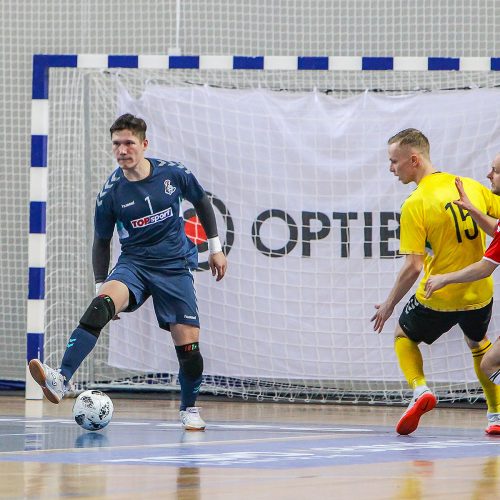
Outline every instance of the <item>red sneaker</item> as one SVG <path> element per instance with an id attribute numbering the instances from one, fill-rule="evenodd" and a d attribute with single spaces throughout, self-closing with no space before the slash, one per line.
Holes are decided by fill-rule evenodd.
<path id="1" fill-rule="evenodd" d="M 500 413 L 487 413 L 488 422 L 488 426 L 485 430 L 486 434 L 491 435 L 500 435 Z"/>
<path id="2" fill-rule="evenodd" d="M 417 396 L 414 396 L 407 409 L 400 419 L 396 427 L 397 433 L 401 435 L 409 435 L 417 429 L 421 416 L 425 413 L 433 409 L 436 405 L 437 400 L 433 393 L 427 388 Z"/>

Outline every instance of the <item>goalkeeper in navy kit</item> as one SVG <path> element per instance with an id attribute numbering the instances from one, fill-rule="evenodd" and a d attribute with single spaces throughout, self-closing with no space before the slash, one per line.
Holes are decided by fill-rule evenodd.
<path id="1" fill-rule="evenodd" d="M 180 163 L 144 157 L 149 142 L 146 137 L 147 124 L 141 119 L 128 113 L 119 117 L 110 128 L 113 153 L 119 166 L 108 179 L 96 199 L 92 261 L 96 285 L 96 295 L 71 335 L 59 370 L 55 370 L 35 359 L 29 362 L 30 372 L 50 402 L 59 403 L 66 391 L 67 384 L 82 362 L 94 347 L 103 327 L 119 313 L 136 311 L 151 295 L 159 327 L 170 331 L 179 361 L 179 380 L 181 388 L 180 418 L 185 430 L 203 430 L 206 426 L 195 404 L 202 379 L 203 361 L 199 346 L 200 326 L 192 271 L 198 267 L 197 247 L 186 237 L 181 211 L 181 200 L 185 199 L 192 203 L 207 237 L 209 249 L 209 267 L 218 282 L 226 274 L 227 264 L 218 235 L 214 211 L 207 195 L 193 174 Z M 121 254 L 115 267 L 108 273 L 110 258 L 110 244 L 115 226 L 121 243 Z"/>

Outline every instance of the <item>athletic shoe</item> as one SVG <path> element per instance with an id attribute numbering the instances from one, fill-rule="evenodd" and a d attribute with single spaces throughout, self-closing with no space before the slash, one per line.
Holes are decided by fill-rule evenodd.
<path id="1" fill-rule="evenodd" d="M 485 430 L 486 433 L 490 435 L 500 435 L 500 413 L 487 413 L 488 425 L 488 426 Z"/>
<path id="2" fill-rule="evenodd" d="M 57 404 L 59 403 L 66 393 L 65 378 L 59 371 L 51 368 L 47 365 L 42 363 L 37 359 L 32 359 L 29 363 L 29 369 L 32 377 L 40 386 L 46 398 L 51 402 Z"/>
<path id="3" fill-rule="evenodd" d="M 422 386 L 414 390 L 414 395 L 407 409 L 400 419 L 396 427 L 397 433 L 401 435 L 409 435 L 417 429 L 421 416 L 425 413 L 433 409 L 436 405 L 436 398 L 427 386 Z"/>
<path id="4" fill-rule="evenodd" d="M 184 410 L 180 410 L 180 416 L 181 422 L 185 430 L 191 430 L 202 431 L 206 428 L 206 424 L 199 414 L 199 407 L 188 407 Z"/>

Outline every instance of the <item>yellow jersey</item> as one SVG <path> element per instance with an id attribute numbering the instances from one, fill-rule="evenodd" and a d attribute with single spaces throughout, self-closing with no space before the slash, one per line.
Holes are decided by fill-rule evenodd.
<path id="1" fill-rule="evenodd" d="M 404 202 L 401 209 L 400 230 L 400 254 L 415 254 L 424 255 L 424 274 L 416 293 L 418 302 L 431 309 L 441 311 L 457 311 L 478 309 L 488 304 L 493 296 L 493 281 L 491 277 L 468 283 L 451 284 L 433 293 L 429 299 L 425 298 L 424 285 L 430 275 L 449 273 L 463 268 L 482 259 L 485 249 L 485 235 L 468 213 L 453 203 L 458 197 L 455 181 L 456 176 L 448 173 L 436 172 L 423 178 L 416 188 Z M 500 218 L 500 198 L 480 183 L 470 178 L 462 178 L 465 191 L 473 205 L 482 211 L 496 218 Z"/>

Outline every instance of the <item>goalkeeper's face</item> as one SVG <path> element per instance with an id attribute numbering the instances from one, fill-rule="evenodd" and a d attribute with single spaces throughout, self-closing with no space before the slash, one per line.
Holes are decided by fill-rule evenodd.
<path id="1" fill-rule="evenodd" d="M 415 181 L 417 172 L 418 162 L 418 155 L 409 146 L 402 146 L 398 143 L 393 143 L 389 145 L 388 152 L 390 164 L 390 170 L 404 185 Z"/>
<path id="2" fill-rule="evenodd" d="M 113 133 L 111 138 L 113 154 L 118 163 L 123 170 L 133 170 L 137 168 L 144 159 L 144 155 L 147 148 L 148 143 L 147 139 L 142 139 L 136 136 L 132 131 L 125 129 Z"/>

